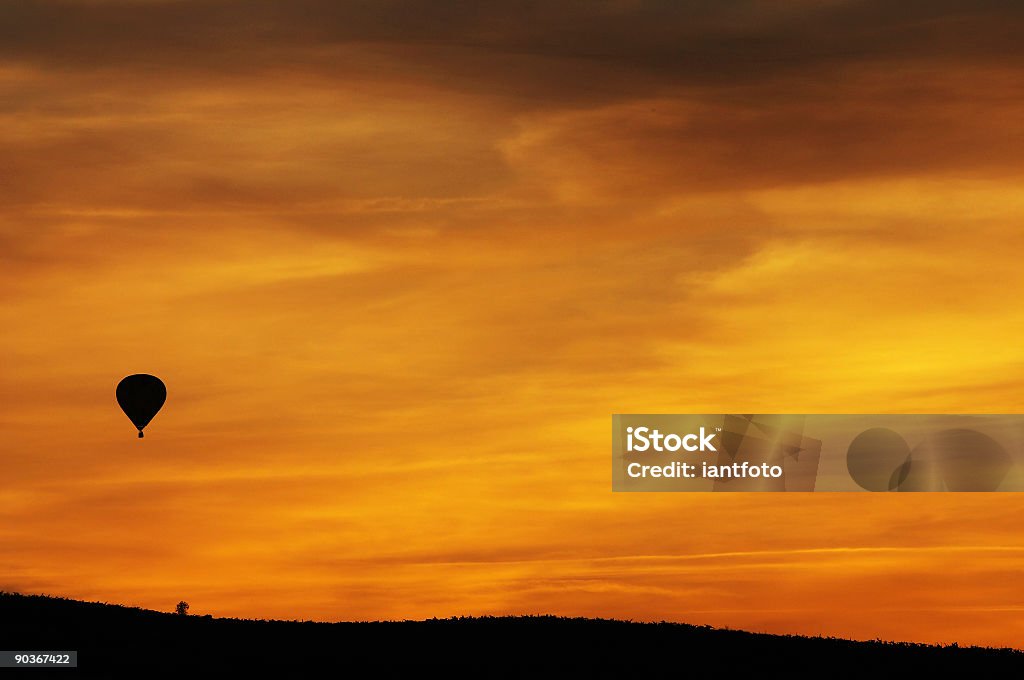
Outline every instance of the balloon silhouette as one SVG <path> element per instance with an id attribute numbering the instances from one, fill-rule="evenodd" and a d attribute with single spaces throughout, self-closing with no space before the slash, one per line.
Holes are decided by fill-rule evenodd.
<path id="1" fill-rule="evenodd" d="M 121 380 L 116 389 L 116 397 L 119 405 L 138 430 L 138 438 L 144 438 L 143 430 L 162 407 L 166 399 L 166 388 L 163 382 L 157 377 L 146 374 L 136 374 L 128 376 Z"/>

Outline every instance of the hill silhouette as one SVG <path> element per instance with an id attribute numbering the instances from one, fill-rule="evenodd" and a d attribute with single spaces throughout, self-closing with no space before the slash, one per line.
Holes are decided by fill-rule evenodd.
<path id="1" fill-rule="evenodd" d="M 529 677 L 533 678 L 622 677 L 660 678 L 710 674 L 727 677 L 743 672 L 812 676 L 872 672 L 888 678 L 900 673 L 982 673 L 1024 671 L 1024 653 L 1015 650 L 770 635 L 674 623 L 642 623 L 597 619 L 574 619 L 549 616 L 434 619 L 425 621 L 333 623 L 247 620 L 178 615 L 135 608 L 41 596 L 0 593 L 0 648 L 8 650 L 78 650 L 78 670 L 0 669 L 0 673 L 31 677 L 233 677 L 258 671 L 292 678 L 313 670 L 338 675 L 394 676 L 441 671 L 443 677 Z"/>

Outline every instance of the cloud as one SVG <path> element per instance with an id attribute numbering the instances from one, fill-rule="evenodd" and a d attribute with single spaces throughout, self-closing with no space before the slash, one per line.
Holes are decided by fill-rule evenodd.
<path id="1" fill-rule="evenodd" d="M 542 55 L 646 59 L 667 72 L 692 59 L 718 57 L 721 69 L 744 67 L 744 57 L 761 57 L 766 69 L 783 62 L 811 62 L 837 55 L 871 55 L 928 53 L 996 55 L 1020 14 L 1015 3 L 997 1 L 969 3 L 955 1 L 902 3 L 898 9 L 879 1 L 775 4 L 748 0 L 725 2 L 566 2 L 554 8 L 531 2 L 482 2 L 469 9 L 457 4 L 439 5 L 421 0 L 374 3 L 333 3 L 320 0 L 301 0 L 294 3 L 180 0 L 160 2 L 82 1 L 7 2 L 8 50 L 29 50 L 48 45 L 63 45 L 66 53 L 89 52 L 112 59 L 120 49 L 151 46 L 155 53 L 221 45 L 225 52 L 242 45 L 253 49 L 281 43 L 293 45 L 357 41 L 418 44 L 449 43 Z M 979 40 L 978 28 L 987 28 L 988 41 Z"/>
<path id="2" fill-rule="evenodd" d="M 1016 36 L 1021 20 L 1020 8 L 1010 2 L 910 2 L 896 8 L 878 1 L 774 4 L 749 0 L 725 2 L 568 2 L 553 6 L 527 2 L 481 2 L 471 6 L 425 2 L 337 3 L 315 0 L 285 3 L 264 1 L 80 2 L 58 1 L 5 3 L 0 56 L 16 61 L 73 69 L 107 69 L 143 73 L 313 71 L 325 74 L 367 74 L 372 67 L 376 78 L 388 75 L 390 56 L 408 72 L 459 89 L 519 96 L 540 104 L 620 99 L 625 93 L 652 92 L 667 86 L 701 86 L 771 79 L 786 74 L 828 71 L 853 64 L 904 61 L 1005 64 L 1021 56 Z M 337 48 L 367 47 L 376 59 L 346 59 Z"/>
<path id="3" fill-rule="evenodd" d="M 184 596 L 199 610 L 223 614 L 375 618 L 504 612 L 671 618 L 780 631 L 1000 643 L 1019 641 L 1008 572 L 1019 568 L 1019 502 L 1010 497 L 703 497 L 612 495 L 607 481 L 607 417 L 617 412 L 1019 411 L 1020 199 L 1020 9 L 1011 3 L 754 2 L 374 3 L 97 0 L 88 2 L 5 2 L 0 10 L 0 349 L 5 478 L 0 494 L 5 584 L 168 609 Z M 143 443 L 113 402 L 113 387 L 121 376 L 143 370 L 165 378 L 171 396 Z M 838 598 L 845 615 L 824 626 Z"/>

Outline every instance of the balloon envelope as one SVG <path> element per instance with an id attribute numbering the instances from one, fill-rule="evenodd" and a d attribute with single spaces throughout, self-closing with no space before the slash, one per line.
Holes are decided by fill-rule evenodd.
<path id="1" fill-rule="evenodd" d="M 146 374 L 136 374 L 128 376 L 121 380 L 116 389 L 116 397 L 119 405 L 139 431 L 139 438 L 143 437 L 142 431 L 162 407 L 166 399 L 166 388 L 163 382 L 157 377 Z"/>

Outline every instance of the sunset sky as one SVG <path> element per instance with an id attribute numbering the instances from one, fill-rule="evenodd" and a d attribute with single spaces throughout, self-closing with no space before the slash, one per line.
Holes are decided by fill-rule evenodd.
<path id="1" fill-rule="evenodd" d="M 0 588 L 171 610 L 183 598 L 200 614 L 333 620 L 534 613 L 681 621 L 762 631 L 1024 647 L 1024 494 L 612 494 L 610 467 L 612 413 L 1024 412 L 1024 46 L 1024 7 L 1004 2 L 617 1 L 440 3 L 426 0 L 336 3 L 325 0 L 5 0 L 0 15 Z M 168 402 L 141 440 L 113 399 L 118 380 L 137 371 L 158 374 L 168 385 Z"/>

